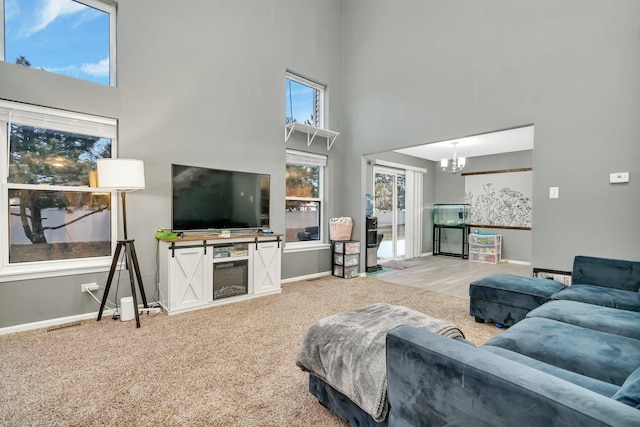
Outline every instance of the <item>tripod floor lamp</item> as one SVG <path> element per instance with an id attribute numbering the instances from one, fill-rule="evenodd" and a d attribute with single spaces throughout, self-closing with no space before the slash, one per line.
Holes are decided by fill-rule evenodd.
<path id="1" fill-rule="evenodd" d="M 97 319 L 101 320 L 109 292 L 121 253 L 124 253 L 125 265 L 129 271 L 129 275 L 136 322 L 136 327 L 140 328 L 140 322 L 136 291 L 136 279 L 144 308 L 148 307 L 133 239 L 128 239 L 126 213 L 126 193 L 145 188 L 144 165 L 141 160 L 127 159 L 97 159 L 98 185 L 102 189 L 116 190 L 121 196 L 124 240 L 118 240 L 108 276 Z"/>

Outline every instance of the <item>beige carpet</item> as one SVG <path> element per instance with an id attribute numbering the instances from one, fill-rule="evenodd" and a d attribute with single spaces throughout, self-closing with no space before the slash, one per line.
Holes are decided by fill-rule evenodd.
<path id="1" fill-rule="evenodd" d="M 326 410 L 307 392 L 307 376 L 296 367 L 294 361 L 305 332 L 312 322 L 322 317 L 376 302 L 404 305 L 436 317 L 448 319 L 459 327 L 471 341 L 479 345 L 500 331 L 491 324 L 476 324 L 468 312 L 468 300 L 381 281 L 372 278 L 342 279 L 328 277 L 320 279 L 284 284 L 282 294 L 170 316 L 163 313 L 154 317 L 142 316 L 142 328 L 136 330 L 134 321 L 122 322 L 107 318 L 53 331 L 39 330 L 0 336 L 0 426 L 90 426 L 94 425 L 117 426 L 219 426 L 344 426 L 342 422 Z"/>

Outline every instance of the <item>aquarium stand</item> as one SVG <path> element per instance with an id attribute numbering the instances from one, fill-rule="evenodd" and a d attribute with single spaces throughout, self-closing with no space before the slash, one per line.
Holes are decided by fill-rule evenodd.
<path id="1" fill-rule="evenodd" d="M 469 242 L 470 226 L 465 224 L 457 225 L 438 224 L 433 226 L 433 255 L 440 255 L 458 257 L 465 259 L 469 259 Z M 461 253 L 451 252 L 442 251 L 442 242 L 443 238 L 442 231 L 444 229 L 458 230 L 462 233 L 461 240 Z"/>

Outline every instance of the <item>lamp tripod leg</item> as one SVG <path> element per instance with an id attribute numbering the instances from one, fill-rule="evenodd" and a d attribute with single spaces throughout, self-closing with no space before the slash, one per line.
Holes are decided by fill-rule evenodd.
<path id="1" fill-rule="evenodd" d="M 129 276 L 135 317 L 136 323 L 136 327 L 140 329 L 140 318 L 137 301 L 137 294 L 135 284 L 135 278 L 130 269 L 129 271 Z M 126 241 L 125 246 L 125 252 L 127 261 L 130 268 L 133 267 L 136 272 L 136 275 L 138 275 L 137 268 L 137 262 L 134 266 L 133 262 L 131 250 L 132 246 L 132 241 Z"/>
<path id="2" fill-rule="evenodd" d="M 114 275 L 119 257 L 122 249 L 123 249 L 124 242 L 118 241 L 116 249 L 112 261 L 106 284 L 105 289 L 98 314 L 97 321 L 100 321 L 107 301 L 108 295 Z"/>
<path id="3" fill-rule="evenodd" d="M 148 305 L 146 295 L 144 289 L 140 270 L 136 252 L 134 242 L 134 240 L 131 240 L 128 246 L 131 256 L 133 263 L 133 269 L 135 273 L 138 284 L 138 286 L 144 308 L 148 308 Z"/>
<path id="4" fill-rule="evenodd" d="M 136 327 L 140 328 L 140 319 L 137 300 L 136 280 L 144 308 L 148 308 L 148 305 L 143 285 L 142 278 L 133 240 L 125 240 L 123 241 L 118 241 L 111 265 L 99 311 L 97 321 L 101 320 L 115 272 L 121 253 L 124 249 L 124 258 L 129 274 L 130 284 L 136 322 Z"/>

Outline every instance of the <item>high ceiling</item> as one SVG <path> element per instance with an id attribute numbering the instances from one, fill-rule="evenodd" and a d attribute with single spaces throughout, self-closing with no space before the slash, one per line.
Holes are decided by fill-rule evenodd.
<path id="1" fill-rule="evenodd" d="M 510 152 L 529 150 L 533 149 L 534 137 L 534 125 L 527 126 L 494 132 L 478 135 L 437 142 L 402 149 L 392 150 L 395 152 L 434 161 L 439 161 L 445 158 L 452 158 L 454 147 L 452 143 L 457 141 L 457 151 L 458 157 L 475 157 Z"/>

